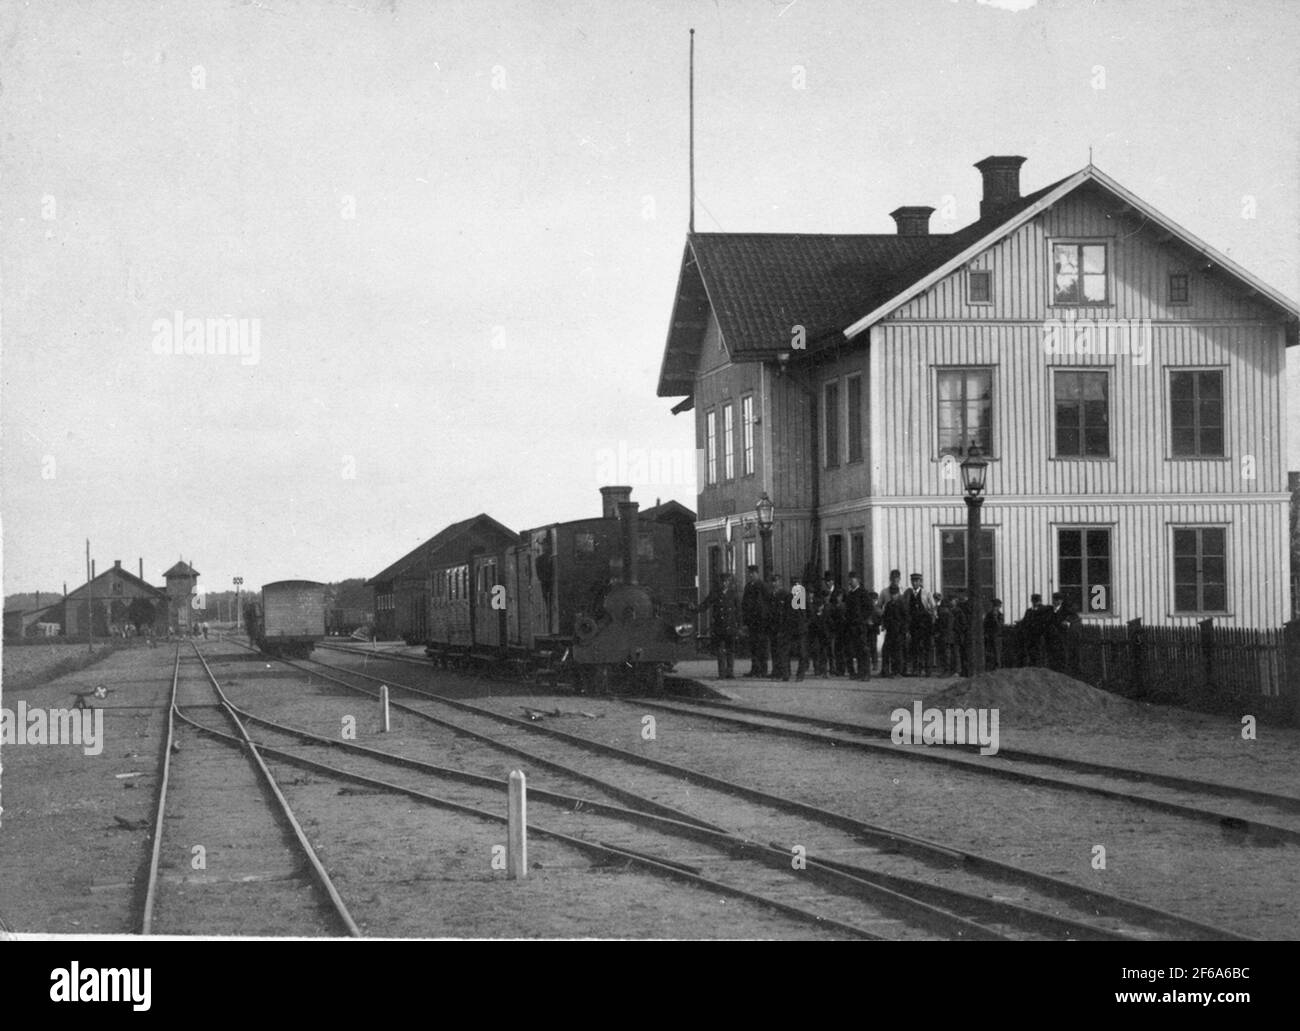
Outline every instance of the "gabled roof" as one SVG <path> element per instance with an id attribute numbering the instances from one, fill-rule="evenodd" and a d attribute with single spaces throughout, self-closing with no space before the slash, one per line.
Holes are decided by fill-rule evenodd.
<path id="1" fill-rule="evenodd" d="M 467 537 L 474 534 L 496 538 L 502 543 L 517 539 L 518 535 L 485 513 L 481 513 L 473 517 L 451 524 L 365 582 L 365 586 L 371 586 L 392 580 L 406 569 L 418 563 L 430 567 L 455 564 L 466 560 L 465 546 Z"/>
<path id="2" fill-rule="evenodd" d="M 839 340 L 851 339 L 1088 182 L 1110 192 L 1118 201 L 1199 254 L 1289 317 L 1288 344 L 1295 343 L 1299 306 L 1151 207 L 1092 165 L 1036 191 L 952 234 L 915 235 L 692 234 L 688 235 L 658 387 L 659 397 L 690 396 L 710 311 L 715 318 L 731 361 L 759 361 L 790 353 L 794 326 L 804 326 L 806 351 L 812 353 Z"/>
<path id="3" fill-rule="evenodd" d="M 695 512 L 674 500 L 668 500 L 639 512 L 639 519 L 661 522 L 682 521 L 695 522 Z"/>
<path id="4" fill-rule="evenodd" d="M 109 568 L 98 574 L 90 581 L 69 592 L 68 599 L 79 599 L 86 595 L 88 586 L 117 577 L 160 598 L 166 597 L 166 590 L 150 584 L 136 575 L 130 572 L 125 567 L 115 566 Z"/>
<path id="5" fill-rule="evenodd" d="M 199 573 L 184 561 L 179 561 L 163 574 L 164 578 L 173 577 L 197 577 Z"/>

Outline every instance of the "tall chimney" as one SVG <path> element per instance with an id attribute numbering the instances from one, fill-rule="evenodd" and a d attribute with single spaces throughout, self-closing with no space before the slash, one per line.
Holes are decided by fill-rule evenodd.
<path id="1" fill-rule="evenodd" d="M 610 519 L 619 517 L 619 505 L 629 502 L 633 487 L 627 486 L 606 486 L 599 489 L 602 496 L 602 518 Z"/>
<path id="2" fill-rule="evenodd" d="M 142 556 L 139 559 L 139 577 L 142 581 L 144 579 L 143 574 L 143 561 Z"/>
<path id="3" fill-rule="evenodd" d="M 981 220 L 996 215 L 1002 210 L 1020 199 L 1019 171 L 1026 158 L 1018 156 L 990 156 L 975 164 L 983 178 L 983 195 L 980 208 Z"/>
<path id="4" fill-rule="evenodd" d="M 617 510 L 620 521 L 620 534 L 623 582 L 629 584 L 637 584 L 637 541 L 639 504 L 634 502 L 620 501 Z"/>
<path id="5" fill-rule="evenodd" d="M 927 206 L 902 206 L 889 214 L 895 220 L 897 228 L 897 234 L 901 236 L 929 236 L 929 220 L 935 208 Z"/>

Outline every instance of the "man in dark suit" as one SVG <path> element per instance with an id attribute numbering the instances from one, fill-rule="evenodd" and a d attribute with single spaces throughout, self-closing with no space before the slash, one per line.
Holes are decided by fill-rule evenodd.
<path id="1" fill-rule="evenodd" d="M 882 656 L 882 673 L 886 678 L 905 675 L 906 641 L 908 630 L 908 613 L 902 590 L 896 581 L 891 578 L 891 584 L 882 594 L 879 602 L 882 613 L 882 623 L 885 633 Z"/>
<path id="2" fill-rule="evenodd" d="M 931 653 L 935 612 L 933 597 L 923 585 L 923 576 L 914 572 L 910 578 L 911 586 L 904 594 L 904 600 L 907 608 L 910 649 L 910 671 L 913 676 L 930 676 L 932 662 Z"/>
<path id="3" fill-rule="evenodd" d="M 1075 627 L 1079 618 L 1073 607 L 1058 591 L 1052 595 L 1052 604 L 1048 612 L 1046 623 L 1046 636 L 1050 667 L 1060 672 L 1071 674 L 1075 672 L 1076 662 L 1072 647 L 1074 641 Z"/>
<path id="4" fill-rule="evenodd" d="M 830 571 L 826 571 L 821 584 L 816 591 L 811 603 L 812 607 L 809 623 L 815 673 L 819 676 L 835 675 L 840 658 L 838 654 L 838 642 L 842 612 L 842 596 Z"/>
<path id="5" fill-rule="evenodd" d="M 986 670 L 994 670 L 1002 667 L 1002 640 L 1004 628 L 1004 618 L 1001 599 L 992 599 L 990 611 L 985 614 L 983 626 L 985 660 Z"/>
<path id="6" fill-rule="evenodd" d="M 768 624 L 770 605 L 770 592 L 768 586 L 763 583 L 756 565 L 750 565 L 748 569 L 748 581 L 743 592 L 741 604 L 742 618 L 749 644 L 751 657 L 751 667 L 745 677 L 767 676 Z"/>
<path id="7" fill-rule="evenodd" d="M 845 675 L 859 679 L 870 679 L 870 664 L 864 655 L 864 645 L 869 610 L 871 606 L 857 572 L 849 573 L 848 588 L 844 597 L 844 609 Z"/>
<path id="8" fill-rule="evenodd" d="M 1040 666 L 1044 665 L 1043 654 L 1044 635 L 1046 628 L 1045 611 L 1046 607 L 1042 604 L 1042 596 L 1036 593 L 1031 595 L 1031 600 L 1017 627 L 1020 643 L 1022 666 Z"/>
<path id="9" fill-rule="evenodd" d="M 971 664 L 970 633 L 972 611 L 967 591 L 959 588 L 953 614 L 953 633 L 960 661 L 960 677 L 967 677 L 971 676 Z"/>
<path id="10" fill-rule="evenodd" d="M 798 664 L 795 681 L 803 681 L 807 669 L 809 657 L 809 626 L 810 622 L 809 609 L 812 599 L 805 587 L 803 577 L 798 577 L 794 579 L 791 591 L 791 602 L 787 607 L 785 615 L 787 622 L 787 636 L 790 643 L 791 655 L 798 658 Z"/>
<path id="11" fill-rule="evenodd" d="M 774 574 L 769 577 L 769 606 L 767 618 L 767 633 L 771 658 L 771 678 L 787 681 L 790 679 L 789 661 L 790 657 L 790 627 L 789 615 L 792 598 L 790 592 L 785 589 L 782 576 Z"/>
<path id="12" fill-rule="evenodd" d="M 741 624 L 740 599 L 734 585 L 734 577 L 729 573 L 724 573 L 711 593 L 693 611 L 708 609 L 710 613 L 710 629 L 718 663 L 718 675 L 720 679 L 734 679 L 734 655 Z"/>

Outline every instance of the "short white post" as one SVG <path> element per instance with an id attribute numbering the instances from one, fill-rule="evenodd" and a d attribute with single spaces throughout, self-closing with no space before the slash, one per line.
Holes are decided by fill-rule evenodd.
<path id="1" fill-rule="evenodd" d="M 380 689 L 380 700 L 382 724 L 382 732 L 386 733 L 390 731 L 389 687 L 384 683 Z"/>
<path id="2" fill-rule="evenodd" d="M 526 780 L 523 771 L 515 770 L 509 774 L 508 803 L 508 844 L 507 867 L 508 876 L 512 879 L 525 879 L 527 871 L 526 817 Z"/>

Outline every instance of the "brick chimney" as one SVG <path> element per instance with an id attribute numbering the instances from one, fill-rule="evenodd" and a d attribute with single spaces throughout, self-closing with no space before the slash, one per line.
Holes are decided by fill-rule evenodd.
<path id="1" fill-rule="evenodd" d="M 980 207 L 980 219 L 996 216 L 999 212 L 1020 199 L 1019 171 L 1026 158 L 1018 156 L 990 156 L 975 164 L 983 178 L 983 196 Z"/>
<path id="2" fill-rule="evenodd" d="M 889 214 L 895 220 L 897 228 L 897 234 L 901 236 L 929 236 L 929 220 L 935 208 L 927 206 L 902 206 Z"/>
<path id="3" fill-rule="evenodd" d="M 121 569 L 121 561 L 121 559 L 114 560 L 114 569 Z"/>
<path id="4" fill-rule="evenodd" d="M 602 496 L 602 518 L 610 519 L 619 517 L 619 504 L 629 502 L 633 487 L 627 486 L 607 486 L 599 489 Z"/>

